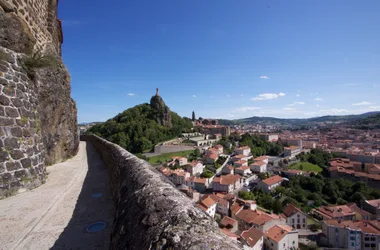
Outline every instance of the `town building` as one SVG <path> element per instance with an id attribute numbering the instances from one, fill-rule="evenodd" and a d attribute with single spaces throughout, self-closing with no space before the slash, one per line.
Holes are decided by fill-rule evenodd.
<path id="1" fill-rule="evenodd" d="M 284 207 L 283 212 L 283 216 L 285 217 L 287 225 L 297 229 L 307 229 L 307 215 L 294 205 L 290 203 L 289 203 Z"/>
<path id="2" fill-rule="evenodd" d="M 244 245 L 244 249 L 247 250 L 262 250 L 264 245 L 264 233 L 252 227 L 248 230 L 246 230 L 241 233 L 241 241 Z"/>
<path id="3" fill-rule="evenodd" d="M 198 161 L 193 161 L 186 167 L 186 171 L 190 173 L 192 176 L 197 175 L 202 173 L 205 167 L 202 162 Z"/>
<path id="4" fill-rule="evenodd" d="M 376 219 L 380 219 L 380 199 L 377 199 L 373 200 L 366 200 L 361 203 L 362 209 L 369 212 L 370 213 L 375 216 Z"/>
<path id="5" fill-rule="evenodd" d="M 242 146 L 244 147 L 235 148 L 234 152 L 238 155 L 241 154 L 246 155 L 244 156 L 249 156 L 251 153 L 251 149 L 247 146 Z"/>
<path id="6" fill-rule="evenodd" d="M 262 189 L 265 193 L 267 193 L 273 191 L 276 187 L 280 186 L 283 180 L 282 176 L 276 175 L 269 178 L 262 180 L 261 179 L 258 183 L 258 188 Z"/>
<path id="7" fill-rule="evenodd" d="M 279 250 L 298 249 L 298 232 L 290 227 L 286 225 L 274 225 L 266 231 L 264 233 L 264 241 L 265 249 L 274 250 Z"/>
<path id="8" fill-rule="evenodd" d="M 228 175 L 223 175 L 219 177 L 214 177 L 213 181 L 212 182 L 212 188 L 214 192 L 218 192 L 233 193 L 234 191 L 235 190 L 240 188 L 242 184 L 242 180 L 240 175 L 234 175 L 230 174 Z"/>
<path id="9" fill-rule="evenodd" d="M 244 165 L 242 166 L 241 166 L 237 168 L 235 168 L 235 174 L 238 174 L 242 176 L 245 176 L 251 173 L 250 167 Z"/>
<path id="10" fill-rule="evenodd" d="M 287 157 L 293 158 L 294 157 L 302 152 L 302 149 L 297 146 L 291 146 L 289 147 L 284 147 L 284 156 Z"/>
<path id="11" fill-rule="evenodd" d="M 263 173 L 267 172 L 267 163 L 266 163 L 263 161 L 257 161 L 253 163 L 249 166 L 251 171 L 255 173 Z"/>
<path id="12" fill-rule="evenodd" d="M 227 216 L 224 216 L 221 221 L 220 224 L 221 226 L 234 233 L 236 233 L 238 230 L 238 221 L 234 219 Z"/>
<path id="13" fill-rule="evenodd" d="M 323 206 L 316 208 L 312 210 L 312 214 L 321 220 L 329 220 L 333 219 L 340 220 L 351 220 L 355 219 L 356 214 L 351 208 L 346 205 L 339 205 L 335 206 Z"/>
<path id="14" fill-rule="evenodd" d="M 201 199 L 196 205 L 213 218 L 214 218 L 216 210 L 216 205 L 217 205 L 215 201 L 211 198 L 207 196 L 206 197 L 202 197 Z"/>

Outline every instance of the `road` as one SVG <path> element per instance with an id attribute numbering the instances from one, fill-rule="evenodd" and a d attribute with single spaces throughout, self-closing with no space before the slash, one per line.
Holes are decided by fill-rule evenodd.
<path id="1" fill-rule="evenodd" d="M 75 157 L 66 161 L 46 168 L 49 174 L 46 183 L 35 189 L 0 201 L 0 249 L 4 250 L 17 249 L 101 249 L 108 249 L 110 234 L 112 225 L 114 208 L 109 189 L 107 173 L 103 163 L 90 144 L 81 141 L 79 151 Z M 96 233 L 86 233 L 86 227 L 94 222 L 105 222 L 107 226 L 104 230 Z M 92 198 L 94 193 L 104 194 L 100 197 Z"/>

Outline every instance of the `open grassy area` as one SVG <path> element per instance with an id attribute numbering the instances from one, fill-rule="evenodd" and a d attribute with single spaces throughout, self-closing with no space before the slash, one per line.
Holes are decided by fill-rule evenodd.
<path id="1" fill-rule="evenodd" d="M 317 224 L 321 224 L 321 223 L 314 219 L 310 217 L 307 217 L 307 225 Z"/>
<path id="2" fill-rule="evenodd" d="M 157 156 L 153 156 L 149 158 L 149 162 L 154 165 L 164 163 L 171 159 L 172 156 L 182 156 L 187 157 L 193 152 L 194 152 L 193 150 L 189 150 L 187 151 L 182 151 L 169 153 L 165 153 Z"/>
<path id="3" fill-rule="evenodd" d="M 299 163 L 289 165 L 289 169 L 295 169 L 305 171 L 319 172 L 318 173 L 322 171 L 322 168 L 318 166 L 308 162 L 297 162 Z"/>

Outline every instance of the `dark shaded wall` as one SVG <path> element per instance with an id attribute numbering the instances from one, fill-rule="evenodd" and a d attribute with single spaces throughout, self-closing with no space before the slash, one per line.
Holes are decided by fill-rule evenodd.
<path id="1" fill-rule="evenodd" d="M 219 233 L 218 227 L 215 221 L 194 205 L 192 201 L 179 191 L 155 169 L 151 165 L 135 156 L 117 145 L 93 135 L 82 135 L 81 139 L 93 145 L 107 166 L 109 174 L 110 184 L 116 206 L 116 211 L 111 239 L 110 249 L 128 249 L 132 250 L 157 249 L 241 249 L 237 244 Z"/>
<path id="2" fill-rule="evenodd" d="M 79 141 L 77 123 L 77 111 L 75 103 L 71 98 L 70 77 L 64 65 L 60 56 L 63 38 L 60 22 L 57 18 L 57 0 L 0 0 L 0 198 L 11 195 L 20 190 L 34 188 L 42 184 L 46 177 L 45 165 L 49 165 L 66 159 L 74 155 L 78 149 Z M 34 73 L 27 72 L 23 62 L 25 58 L 31 57 L 35 52 L 57 56 L 56 62 L 43 69 L 36 69 Z"/>

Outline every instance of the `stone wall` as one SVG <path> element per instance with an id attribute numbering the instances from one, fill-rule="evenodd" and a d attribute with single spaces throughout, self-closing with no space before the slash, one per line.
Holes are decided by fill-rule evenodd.
<path id="1" fill-rule="evenodd" d="M 111 188 L 116 205 L 116 211 L 111 239 L 110 249 L 127 249 L 131 250 L 160 249 L 188 249 L 192 250 L 201 249 L 241 249 L 237 244 L 219 233 L 219 230 L 215 221 L 194 205 L 192 201 L 176 189 L 173 185 L 148 163 L 136 157 L 119 146 L 93 135 L 83 135 L 80 139 L 93 144 L 108 168 Z"/>
<path id="2" fill-rule="evenodd" d="M 79 143 L 77 123 L 77 111 L 75 103 L 71 98 L 70 77 L 60 57 L 62 37 L 60 22 L 57 18 L 57 0 L 0 0 L 0 199 L 13 194 L 22 189 L 31 189 L 43 183 L 46 177 L 45 170 L 45 164 L 49 165 L 67 159 L 77 152 Z M 56 59 L 48 66 L 41 68 L 25 68 L 25 58 L 32 58 L 36 64 L 33 54 L 36 50 L 45 54 L 55 55 Z"/>
<path id="3" fill-rule="evenodd" d="M 45 156 L 41 133 L 40 124 L 37 112 L 38 89 L 35 83 L 29 80 L 24 70 L 20 67 L 19 54 L 7 49 L 0 47 L 0 55 L 3 60 L 0 60 L 0 146 L 0 198 L 13 194 L 17 190 L 21 187 L 33 188 L 41 184 L 45 179 L 45 171 L 44 162 Z"/>
<path id="4" fill-rule="evenodd" d="M 0 0 L 0 4 L 6 12 L 13 10 L 23 22 L 23 25 L 27 27 L 30 31 L 30 34 L 34 41 L 33 46 L 34 50 L 48 51 L 50 53 L 56 53 L 60 54 L 61 50 L 61 44 L 63 40 L 62 29 L 60 20 L 57 17 L 57 12 L 58 0 Z"/>

